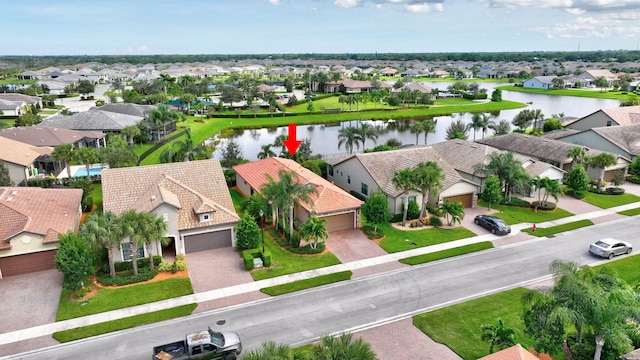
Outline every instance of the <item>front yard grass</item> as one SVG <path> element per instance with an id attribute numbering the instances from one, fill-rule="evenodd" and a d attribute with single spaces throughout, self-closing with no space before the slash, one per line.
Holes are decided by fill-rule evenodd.
<path id="1" fill-rule="evenodd" d="M 67 330 L 53 333 L 52 337 L 62 343 L 81 339 L 135 327 L 141 325 L 153 323 L 189 315 L 196 309 L 197 304 L 188 304 L 172 308 L 148 313 L 125 318 Z"/>
<path id="2" fill-rule="evenodd" d="M 446 345 L 466 360 L 476 359 L 488 355 L 489 343 L 481 340 L 481 327 L 485 324 L 494 325 L 497 318 L 501 318 L 506 326 L 517 330 L 517 340 L 524 348 L 528 349 L 534 344 L 534 340 L 524 333 L 524 324 L 521 318 L 522 310 L 521 298 L 530 290 L 523 288 L 514 289 L 472 300 L 422 314 L 413 317 L 413 324 L 435 341 Z"/>
<path id="3" fill-rule="evenodd" d="M 627 193 L 620 195 L 608 195 L 598 194 L 590 192 L 586 192 L 583 200 L 588 203 L 599 207 L 604 209 L 618 206 L 636 202 L 640 202 L 640 197 L 632 194 Z"/>
<path id="4" fill-rule="evenodd" d="M 260 291 L 268 295 L 275 296 L 298 291 L 333 283 L 351 279 L 352 273 L 351 271 L 344 271 L 303 280 L 300 280 L 289 283 L 260 289 Z"/>
<path id="5" fill-rule="evenodd" d="M 535 233 L 532 228 L 522 229 L 522 231 L 534 236 L 541 237 L 547 236 L 580 228 L 593 225 L 594 223 L 590 220 L 586 219 L 546 228 L 537 227 Z"/>
<path id="6" fill-rule="evenodd" d="M 419 255 L 398 260 L 400 262 L 412 266 L 457 256 L 471 253 L 493 248 L 492 242 L 488 241 L 481 242 L 467 245 L 431 253 Z"/>
<path id="7" fill-rule="evenodd" d="M 115 288 L 97 288 L 97 294 L 86 300 L 82 301 L 76 301 L 71 298 L 71 291 L 63 289 L 60 298 L 56 320 L 58 321 L 90 315 L 133 306 L 150 303 L 162 300 L 193 294 L 194 292 L 189 277 L 180 277 L 130 286 Z"/>
<path id="8" fill-rule="evenodd" d="M 635 286 L 640 284 L 640 272 L 637 270 L 640 266 L 640 255 L 634 255 L 630 256 L 624 256 L 618 260 L 607 262 L 602 265 L 595 267 L 596 270 L 600 268 L 606 268 L 615 271 L 618 277 L 622 279 L 627 282 L 630 286 Z"/>
<path id="9" fill-rule="evenodd" d="M 236 213 L 242 218 L 242 214 L 240 209 L 241 205 L 241 200 L 242 202 L 243 197 L 240 192 L 234 189 L 229 189 L 230 193 Z"/>
<path id="10" fill-rule="evenodd" d="M 531 208 L 492 204 L 492 208 L 501 212 L 492 214 L 504 220 L 509 225 L 525 222 L 540 223 L 575 215 L 567 211 L 557 207 L 554 211 L 543 211 L 539 209 L 537 213 Z M 478 201 L 478 206 L 488 207 L 488 203 L 482 201 Z"/>
<path id="11" fill-rule="evenodd" d="M 619 212 L 617 213 L 619 214 L 627 216 L 632 216 L 639 215 L 640 213 L 640 208 L 633 208 L 635 209 L 631 209 Z"/>
<path id="12" fill-rule="evenodd" d="M 384 239 L 380 241 L 379 245 L 388 253 L 393 253 L 412 249 L 472 237 L 477 235 L 466 228 L 460 227 L 452 229 L 432 228 L 421 230 L 399 230 L 395 228 L 390 224 L 385 223 L 378 226 L 386 235 Z"/>
<path id="13" fill-rule="evenodd" d="M 313 255 L 304 255 L 294 254 L 280 247 L 267 231 L 264 232 L 265 247 L 271 253 L 272 259 L 272 267 L 251 271 L 252 278 L 256 281 L 304 271 L 340 264 L 340 260 L 332 253 L 327 251 L 325 253 Z"/>
<path id="14" fill-rule="evenodd" d="M 93 204 L 96 205 L 97 210 L 96 211 L 102 212 L 103 210 L 103 203 L 102 184 L 100 183 L 94 183 L 93 186 L 93 190 L 91 193 L 92 201 L 93 199 Z"/>

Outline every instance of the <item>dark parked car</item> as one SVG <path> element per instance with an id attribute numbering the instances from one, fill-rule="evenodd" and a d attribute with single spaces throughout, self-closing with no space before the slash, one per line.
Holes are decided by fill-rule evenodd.
<path id="1" fill-rule="evenodd" d="M 605 258 L 612 259 L 614 256 L 622 254 L 630 254 L 632 251 L 632 246 L 630 243 L 609 238 L 605 238 L 597 241 L 589 246 L 589 253 Z"/>
<path id="2" fill-rule="evenodd" d="M 483 227 L 490 231 L 494 234 L 498 234 L 502 235 L 509 234 L 511 231 L 510 226 L 501 219 L 497 217 L 489 215 L 479 215 L 474 218 L 474 223 Z"/>

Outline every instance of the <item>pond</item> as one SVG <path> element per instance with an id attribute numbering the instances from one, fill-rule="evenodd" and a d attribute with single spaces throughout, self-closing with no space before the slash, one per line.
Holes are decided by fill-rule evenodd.
<path id="1" fill-rule="evenodd" d="M 526 103 L 532 103 L 526 108 L 533 109 L 541 109 L 546 118 L 554 114 L 562 114 L 569 116 L 582 117 L 600 109 L 619 107 L 620 102 L 615 100 L 534 94 L 509 91 L 503 91 L 503 99 Z M 358 125 L 359 121 L 346 121 L 346 122 L 321 125 L 303 125 L 297 126 L 297 136 L 300 140 L 309 138 L 313 154 L 322 154 L 326 157 L 337 156 L 346 152 L 344 146 L 338 148 L 338 133 L 341 128 Z M 216 158 L 221 158 L 220 149 L 231 139 L 239 145 L 245 159 L 255 160 L 263 145 L 273 144 L 277 136 L 282 134 L 286 135 L 288 131 L 287 126 L 277 128 L 239 131 L 228 139 L 222 139 L 213 155 Z M 361 120 L 375 126 L 380 134 L 376 144 L 384 144 L 389 138 L 396 138 L 404 144 L 416 144 L 416 135 L 409 132 L 410 120 L 382 121 Z M 460 119 L 466 123 L 471 122 L 472 113 L 458 113 L 451 116 L 439 116 L 435 118 L 437 120 L 436 133 L 428 135 L 428 144 L 444 141 L 446 137 L 446 129 L 453 120 Z M 510 121 L 524 108 L 501 111 L 494 121 L 504 119 Z M 480 88 L 485 88 L 490 95 L 496 86 L 506 85 L 503 83 L 479 83 Z M 424 82 L 428 86 L 445 90 L 451 83 L 446 82 Z M 424 144 L 424 134 L 419 134 L 418 139 L 418 144 Z M 372 140 L 367 140 L 365 147 L 370 148 L 375 146 Z M 474 135 L 472 129 L 469 133 L 469 139 L 473 139 Z M 475 138 L 482 138 L 480 131 Z M 274 152 L 278 153 L 280 149 L 272 148 Z M 492 135 L 491 130 L 485 136 Z M 361 145 L 359 151 L 363 150 Z"/>

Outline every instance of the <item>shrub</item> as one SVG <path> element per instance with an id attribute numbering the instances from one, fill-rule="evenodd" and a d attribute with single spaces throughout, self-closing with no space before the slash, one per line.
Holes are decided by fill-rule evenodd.
<path id="1" fill-rule="evenodd" d="M 627 175 L 627 181 L 632 182 L 630 183 L 640 184 L 640 175 Z"/>
<path id="2" fill-rule="evenodd" d="M 272 257 L 271 253 L 267 250 L 266 249 L 264 253 L 262 253 L 263 266 L 267 267 L 271 266 L 272 262 Z"/>
<path id="3" fill-rule="evenodd" d="M 132 261 L 125 261 L 123 262 L 115 262 L 114 264 L 116 272 L 131 270 L 133 269 Z M 149 267 L 149 258 L 147 257 L 137 259 L 138 269 L 147 268 Z M 162 256 L 153 256 L 154 265 L 159 266 L 162 261 Z M 103 269 L 104 272 L 108 273 L 109 271 L 108 267 Z"/>
<path id="4" fill-rule="evenodd" d="M 539 201 L 535 201 L 531 203 L 530 207 L 535 208 L 539 209 L 537 210 L 549 211 L 553 210 L 556 208 L 556 204 L 552 202 L 547 202 L 543 204 L 542 205 Z"/>
<path id="5" fill-rule="evenodd" d="M 397 214 L 393 214 L 390 219 L 389 221 L 392 223 L 394 223 L 401 222 L 402 220 L 403 214 L 401 213 Z"/>
<path id="6" fill-rule="evenodd" d="M 81 298 L 85 296 L 86 294 L 86 288 L 82 288 L 75 291 L 75 293 L 76 297 Z"/>
<path id="7" fill-rule="evenodd" d="M 407 219 L 410 220 L 416 219 L 419 217 L 420 213 L 420 208 L 416 201 L 409 201 L 408 204 L 407 215 Z"/>
<path id="8" fill-rule="evenodd" d="M 185 254 L 177 254 L 176 256 L 176 260 L 185 260 Z"/>
<path id="9" fill-rule="evenodd" d="M 83 212 L 89 212 L 92 210 L 93 206 L 93 197 L 89 195 L 83 198 L 81 202 Z"/>
<path id="10" fill-rule="evenodd" d="M 501 205 L 506 205 L 524 207 L 530 207 L 530 202 L 527 201 L 519 198 L 513 197 L 512 196 L 510 200 L 506 198 L 502 199 L 500 202 Z"/>
<path id="11" fill-rule="evenodd" d="M 606 193 L 609 195 L 622 195 L 625 193 L 625 189 L 616 187 L 610 187 L 606 188 Z"/>
<path id="12" fill-rule="evenodd" d="M 127 271 L 123 273 L 118 273 L 113 279 L 107 274 L 98 276 L 98 282 L 104 285 L 109 286 L 121 286 L 145 281 L 153 279 L 157 274 L 158 270 L 151 271 L 147 268 L 139 268 L 137 276 L 133 276 L 131 271 Z"/>
<path id="13" fill-rule="evenodd" d="M 597 188 L 598 180 L 599 179 L 590 179 L 590 185 L 595 188 Z M 601 188 L 602 187 L 606 186 L 606 182 L 602 181 L 600 184 Z"/>
<path id="14" fill-rule="evenodd" d="M 247 270 L 253 270 L 254 268 L 254 262 L 253 260 L 255 255 L 260 253 L 256 253 L 253 249 L 251 250 L 246 250 L 242 251 L 242 256 L 245 266 Z"/>
<path id="15" fill-rule="evenodd" d="M 350 194 L 353 196 L 358 199 L 362 201 L 366 201 L 367 199 L 368 198 L 358 192 L 351 189 Z"/>
<path id="16" fill-rule="evenodd" d="M 436 216 L 430 216 L 429 219 L 429 224 L 434 227 L 438 227 L 442 226 L 442 222 L 440 217 Z"/>
<path id="17" fill-rule="evenodd" d="M 368 238 L 372 240 L 374 239 L 378 239 L 384 237 L 385 235 L 383 231 L 380 227 L 378 227 L 377 232 L 374 233 L 374 226 L 370 225 L 366 225 L 362 227 L 362 231 L 366 234 Z"/>
<path id="18" fill-rule="evenodd" d="M 177 260 L 173 263 L 174 269 L 173 267 L 172 272 L 182 271 L 187 269 L 187 265 L 185 261 L 183 260 Z"/>
<path id="19" fill-rule="evenodd" d="M 319 243 L 316 249 L 312 249 L 309 245 L 302 247 L 293 247 L 283 236 L 278 230 L 272 227 L 266 227 L 266 231 L 270 234 L 273 239 L 278 242 L 278 244 L 288 250 L 289 252 L 299 254 L 315 254 L 320 253 L 325 250 L 324 243 Z M 298 241 L 300 237 L 296 231 L 294 231 L 294 237 L 297 237 Z M 297 245 L 299 246 L 299 241 Z"/>
<path id="20" fill-rule="evenodd" d="M 172 262 L 162 261 L 157 268 L 158 271 L 161 272 L 166 272 L 173 271 L 174 266 L 174 262 Z"/>

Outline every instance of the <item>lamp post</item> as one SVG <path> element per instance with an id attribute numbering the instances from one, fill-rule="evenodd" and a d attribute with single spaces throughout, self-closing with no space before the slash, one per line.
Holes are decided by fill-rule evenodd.
<path id="1" fill-rule="evenodd" d="M 261 220 L 262 225 L 261 223 L 262 247 L 262 253 L 263 255 L 265 251 L 264 244 L 264 213 L 262 209 L 261 210 L 260 208 L 259 213 Z"/>

